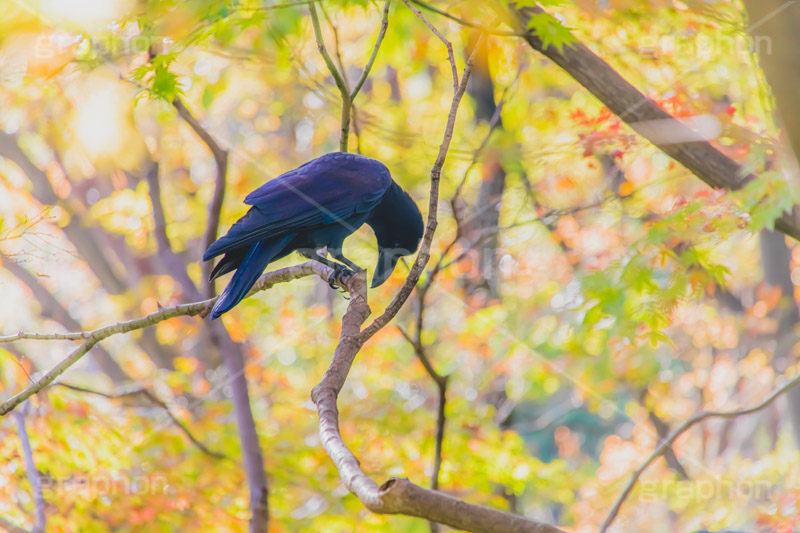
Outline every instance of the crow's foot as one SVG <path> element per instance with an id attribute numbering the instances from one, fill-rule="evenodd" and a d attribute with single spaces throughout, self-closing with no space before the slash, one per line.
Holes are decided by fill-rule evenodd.
<path id="1" fill-rule="evenodd" d="M 344 278 L 351 276 L 355 274 L 355 272 L 348 268 L 342 265 L 336 264 L 333 268 L 333 272 L 329 276 L 327 280 L 329 285 L 333 289 L 339 288 L 336 283 L 344 283 Z M 343 293 L 347 291 L 342 290 Z"/>

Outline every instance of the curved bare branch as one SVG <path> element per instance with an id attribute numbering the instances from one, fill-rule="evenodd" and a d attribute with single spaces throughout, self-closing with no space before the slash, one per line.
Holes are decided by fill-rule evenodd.
<path id="1" fill-rule="evenodd" d="M 28 333 L 20 333 L 6 337 L 0 337 L 0 342 L 21 339 L 41 338 L 85 341 L 63 360 L 25 389 L 0 404 L 0 416 L 8 413 L 21 403 L 51 383 L 85 355 L 95 344 L 111 336 L 132 331 L 139 330 L 169 319 L 181 316 L 205 316 L 209 313 L 217 298 L 215 297 L 203 301 L 178 305 L 160 310 L 143 317 L 103 327 L 90 331 L 56 335 L 40 335 Z M 249 292 L 248 297 L 255 293 L 268 289 L 277 284 L 316 274 L 326 281 L 333 270 L 317 261 L 309 261 L 302 264 L 282 269 L 264 274 Z"/>
<path id="2" fill-rule="evenodd" d="M 623 504 L 632 492 L 641 476 L 650 465 L 670 448 L 681 435 L 700 422 L 712 418 L 733 418 L 754 413 L 767 407 L 783 394 L 788 391 L 800 382 L 800 376 L 796 376 L 775 391 L 759 404 L 749 408 L 731 411 L 706 411 L 695 414 L 672 432 L 667 438 L 662 441 L 644 463 L 639 466 L 633 473 L 628 483 L 606 518 L 600 529 L 600 533 L 604 533 L 611 525 L 618 515 Z"/>

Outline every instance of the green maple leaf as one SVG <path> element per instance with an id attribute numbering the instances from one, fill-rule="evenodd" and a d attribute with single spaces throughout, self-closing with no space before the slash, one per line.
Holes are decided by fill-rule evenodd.
<path id="1" fill-rule="evenodd" d="M 546 13 L 537 13 L 532 15 L 528 23 L 528 27 L 537 36 L 542 40 L 544 48 L 555 46 L 559 51 L 563 50 L 564 45 L 570 44 L 576 41 L 570 30 L 557 19 L 551 15 Z"/>

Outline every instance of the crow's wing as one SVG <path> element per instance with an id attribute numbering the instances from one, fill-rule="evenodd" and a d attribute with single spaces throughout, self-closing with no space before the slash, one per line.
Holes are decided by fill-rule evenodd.
<path id="1" fill-rule="evenodd" d="M 391 176 L 385 166 L 377 161 L 353 154 L 335 153 L 323 156 L 268 182 L 247 196 L 244 203 L 254 206 L 231 227 L 227 234 L 212 244 L 203 256 L 204 260 L 250 245 L 258 241 L 336 223 L 344 223 L 354 215 L 367 212 L 375 208 L 391 185 Z"/>

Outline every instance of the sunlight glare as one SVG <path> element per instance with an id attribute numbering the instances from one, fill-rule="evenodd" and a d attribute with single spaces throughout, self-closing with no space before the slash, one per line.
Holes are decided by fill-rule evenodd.
<path id="1" fill-rule="evenodd" d="M 125 114 L 127 110 L 125 104 L 131 99 L 124 89 L 116 82 L 105 77 L 95 76 L 91 81 L 85 85 L 85 97 L 78 104 L 74 121 L 75 131 L 79 142 L 91 159 L 96 159 L 105 155 L 112 155 L 121 150 L 127 122 Z"/>
<path id="2" fill-rule="evenodd" d="M 41 7 L 41 12 L 47 15 L 48 19 L 70 26 L 74 26 L 87 31 L 92 31 L 100 29 L 129 12 L 134 4 L 131 0 L 43 0 Z"/>

